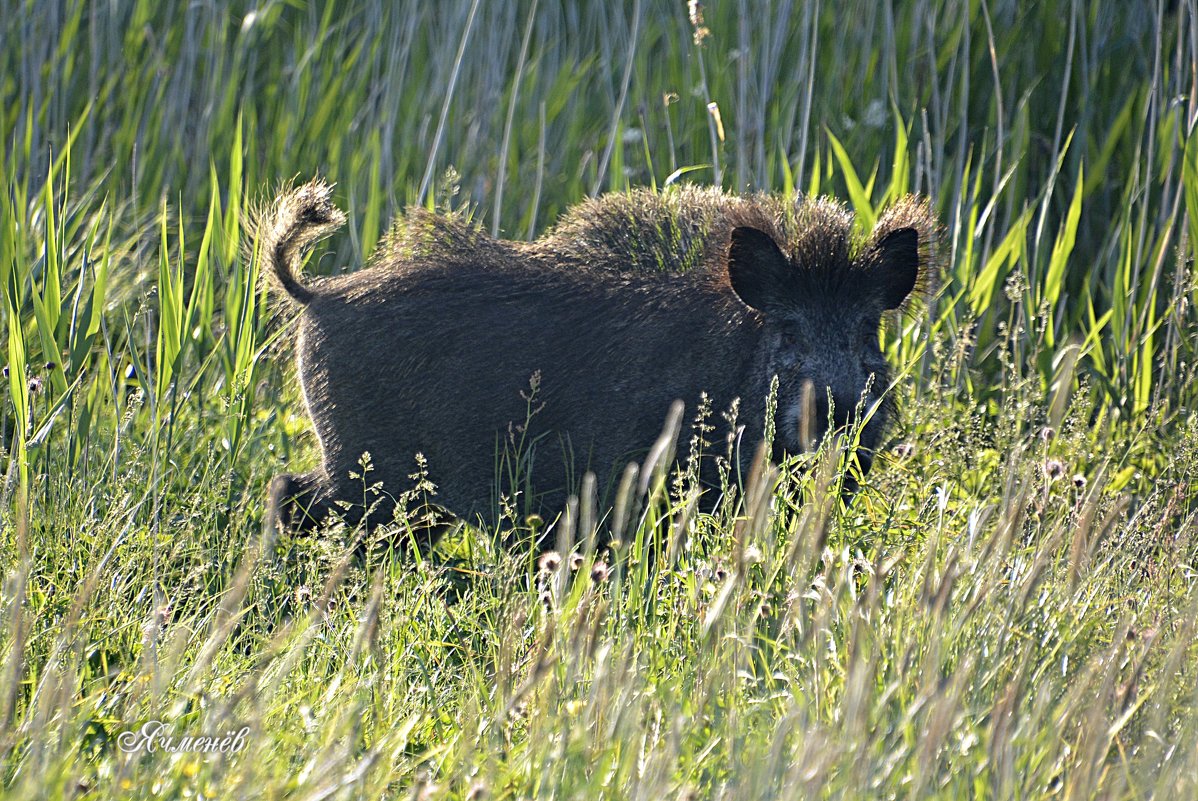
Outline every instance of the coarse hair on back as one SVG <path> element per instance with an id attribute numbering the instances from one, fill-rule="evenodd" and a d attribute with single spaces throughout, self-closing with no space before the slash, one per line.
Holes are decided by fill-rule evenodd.
<path id="1" fill-rule="evenodd" d="M 410 206 L 396 216 L 391 226 L 371 255 L 367 266 L 396 266 L 414 262 L 451 264 L 467 262 L 474 263 L 499 263 L 514 256 L 519 243 L 494 238 L 472 221 L 467 211 L 451 211 L 435 212 L 420 206 Z"/>
<path id="2" fill-rule="evenodd" d="M 406 264 L 490 264 L 502 266 L 528 259 L 553 268 L 638 276 L 700 274 L 723 278 L 732 230 L 739 227 L 755 228 L 769 235 L 796 266 L 796 278 L 815 291 L 830 294 L 849 293 L 870 281 L 870 272 L 882 267 L 874 248 L 892 232 L 913 227 L 919 236 L 919 268 L 915 288 L 901 309 L 936 290 L 940 231 L 927 199 L 909 195 L 894 202 L 880 215 L 871 231 L 861 230 L 856 216 L 842 203 L 827 197 L 787 196 L 763 193 L 733 194 L 719 188 L 679 185 L 661 191 L 639 188 L 588 199 L 571 208 L 540 237 L 530 242 L 495 239 L 462 212 L 433 212 L 421 207 L 411 207 L 398 216 L 370 259 L 370 266 L 402 270 Z"/>
<path id="3" fill-rule="evenodd" d="M 574 207 L 540 239 L 521 247 L 533 254 L 562 264 L 636 274 L 724 270 L 732 230 L 742 226 L 766 232 L 792 261 L 806 284 L 832 292 L 850 290 L 882 265 L 874 255 L 876 246 L 892 233 L 905 228 L 915 229 L 919 241 L 919 268 L 915 289 L 902 308 L 936 290 L 940 230 L 927 199 L 908 194 L 886 208 L 871 231 L 860 231 L 856 216 L 842 203 L 831 198 L 797 195 L 792 199 L 769 193 L 732 194 L 718 188 L 682 186 L 656 192 L 645 188 L 605 195 Z"/>

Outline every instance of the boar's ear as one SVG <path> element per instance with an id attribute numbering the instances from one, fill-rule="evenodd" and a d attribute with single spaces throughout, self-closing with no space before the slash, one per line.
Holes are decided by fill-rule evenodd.
<path id="1" fill-rule="evenodd" d="M 878 273 L 878 281 L 885 309 L 898 309 L 914 289 L 918 281 L 920 268 L 919 235 L 915 228 L 905 227 L 889 231 L 875 246 L 879 264 Z"/>
<path id="2" fill-rule="evenodd" d="M 793 281 L 790 263 L 770 235 L 756 228 L 743 226 L 733 229 L 728 250 L 727 269 L 731 286 L 736 295 L 747 305 L 757 310 L 763 310 L 780 305 L 791 290 L 790 285 Z"/>

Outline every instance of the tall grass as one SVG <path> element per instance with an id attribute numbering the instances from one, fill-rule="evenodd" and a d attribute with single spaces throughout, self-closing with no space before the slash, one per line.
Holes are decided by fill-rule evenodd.
<path id="1" fill-rule="evenodd" d="M 1198 796 L 1194 524 L 1198 451 L 1194 250 L 1198 229 L 1194 4 L 919 0 L 909 3 L 725 2 L 688 13 L 687 3 L 422 3 L 104 4 L 0 1 L 0 176 L 0 279 L 7 373 L 2 400 L 4 585 L 0 610 L 0 787 L 8 798 L 282 797 L 1187 798 Z M 928 193 L 945 224 L 943 289 L 924 311 L 889 324 L 884 341 L 898 372 L 904 419 L 852 506 L 839 505 L 833 450 L 812 471 L 761 469 L 739 514 L 697 515 L 667 476 L 635 483 L 613 549 L 530 566 L 533 556 L 495 551 L 496 532 L 466 532 L 423 561 L 344 552 L 352 531 L 296 540 L 261 536 L 261 501 L 271 473 L 316 458 L 287 363 L 289 328 L 263 300 L 245 207 L 281 180 L 319 173 L 336 182 L 351 223 L 306 270 L 332 272 L 360 264 L 402 204 L 469 208 L 480 225 L 515 239 L 536 236 L 567 206 L 594 192 L 686 181 L 841 196 L 866 224 L 904 192 Z M 124 753 L 117 738 L 156 720 L 180 737 L 250 730 L 237 754 Z M 592 542 L 596 512 L 585 496 L 555 531 L 564 544 Z"/>

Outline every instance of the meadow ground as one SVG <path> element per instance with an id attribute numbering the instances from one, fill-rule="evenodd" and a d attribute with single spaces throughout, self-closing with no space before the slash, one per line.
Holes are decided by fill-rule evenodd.
<path id="1" fill-rule="evenodd" d="M 0 798 L 481 798 L 1198 799 L 1198 441 L 1194 251 L 1198 236 L 1198 11 L 1193 0 L 1119 3 L 991 0 L 681 2 L 422 2 L 106 3 L 0 0 L 0 278 L 4 345 L 0 640 Z M 943 289 L 922 311 L 891 322 L 883 333 L 903 413 L 854 504 L 839 503 L 834 450 L 762 475 L 741 514 L 696 515 L 673 476 L 661 475 L 618 519 L 620 546 L 555 565 L 493 547 L 502 530 L 459 533 L 424 559 L 345 553 L 352 532 L 262 539 L 263 495 L 272 474 L 317 460 L 290 364 L 289 323 L 265 302 L 242 213 L 281 181 L 320 174 L 334 182 L 350 222 L 305 268 L 323 274 L 362 263 L 395 210 L 411 202 L 466 211 L 488 231 L 529 239 L 587 194 L 681 181 L 840 196 L 866 223 L 906 191 L 929 194 L 946 228 Z M 229 737 L 220 753 L 165 749 L 165 737 Z M 584 544 L 597 523 L 584 503 L 568 528 Z M 161 723 L 153 749 L 135 734 Z"/>

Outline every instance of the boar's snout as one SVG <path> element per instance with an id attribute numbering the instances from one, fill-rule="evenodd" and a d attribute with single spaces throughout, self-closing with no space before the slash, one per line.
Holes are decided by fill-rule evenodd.
<path id="1" fill-rule="evenodd" d="M 856 417 L 856 399 L 850 399 L 846 393 L 825 392 L 815 394 L 814 411 L 817 434 L 824 434 L 829 426 L 836 431 L 852 425 Z"/>
<path id="2" fill-rule="evenodd" d="M 862 422 L 859 438 L 860 449 L 869 450 L 875 447 L 880 437 L 884 412 L 872 408 L 879 397 L 867 382 L 852 388 L 828 386 L 806 378 L 798 402 L 791 407 L 788 423 L 793 429 L 794 436 L 786 444 L 793 450 L 800 452 L 814 450 L 829 432 L 843 432 Z"/>

